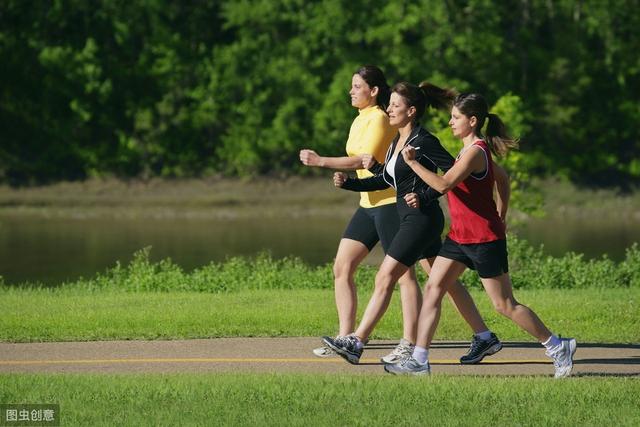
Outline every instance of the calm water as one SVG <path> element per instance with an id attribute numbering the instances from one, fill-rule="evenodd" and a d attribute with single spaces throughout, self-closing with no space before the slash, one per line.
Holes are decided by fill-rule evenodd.
<path id="1" fill-rule="evenodd" d="M 125 263 L 130 261 L 134 252 L 146 246 L 152 246 L 151 259 L 157 260 L 169 257 L 187 270 L 237 255 L 253 255 L 264 250 L 270 251 L 274 257 L 297 256 L 314 265 L 326 263 L 332 260 L 347 218 L 292 218 L 223 220 L 165 219 L 48 219 L 28 218 L 0 219 L 0 272 L 6 283 L 17 283 L 25 281 L 53 284 L 80 277 L 89 277 L 112 266 L 118 261 Z M 584 253 L 588 257 L 600 257 L 603 253 L 616 260 L 623 259 L 625 249 L 635 241 L 640 241 L 640 228 L 637 223 L 589 223 L 572 220 L 546 219 L 535 220 L 520 228 L 519 235 L 536 244 L 544 243 L 546 253 L 560 255 L 569 250 Z M 377 248 L 365 261 L 376 265 L 381 259 L 381 252 Z"/>

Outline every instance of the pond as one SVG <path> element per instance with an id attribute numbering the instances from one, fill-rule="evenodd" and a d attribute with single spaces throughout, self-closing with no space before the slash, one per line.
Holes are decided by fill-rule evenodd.
<path id="1" fill-rule="evenodd" d="M 343 229 L 349 217 L 345 212 L 333 217 L 327 215 L 292 217 L 205 219 L 161 218 L 37 218 L 32 216 L 0 218 L 0 273 L 4 278 L 5 283 L 14 284 L 26 281 L 53 285 L 80 277 L 90 277 L 115 265 L 117 261 L 128 263 L 136 251 L 151 245 L 151 260 L 170 258 L 185 269 L 190 270 L 214 261 L 222 261 L 231 256 L 252 256 L 262 251 L 268 251 L 276 258 L 295 256 L 314 266 L 332 261 Z M 535 245 L 544 244 L 545 252 L 552 255 L 561 255 L 568 251 L 583 253 L 589 258 L 599 257 L 605 254 L 615 260 L 623 260 L 626 247 L 640 240 L 640 227 L 638 221 L 619 221 L 613 222 L 548 217 L 530 220 L 516 228 L 517 234 Z M 364 262 L 377 265 L 383 257 L 378 246 Z"/>

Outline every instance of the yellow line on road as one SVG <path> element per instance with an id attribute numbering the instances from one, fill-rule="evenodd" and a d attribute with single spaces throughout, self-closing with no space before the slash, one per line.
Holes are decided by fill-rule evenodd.
<path id="1" fill-rule="evenodd" d="M 0 360 L 0 366 L 40 365 L 81 364 L 122 364 L 145 363 L 347 363 L 339 358 L 324 359 L 314 358 L 133 358 L 131 359 L 85 359 L 63 360 Z M 485 360 L 481 364 L 545 363 L 552 363 L 546 359 L 495 359 Z M 458 359 L 432 359 L 429 363 L 433 365 L 446 364 L 459 364 Z M 360 363 L 380 363 L 379 359 L 361 359 Z"/>

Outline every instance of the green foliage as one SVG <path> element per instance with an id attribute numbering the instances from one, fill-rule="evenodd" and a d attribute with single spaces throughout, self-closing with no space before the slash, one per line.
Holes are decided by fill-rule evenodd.
<path id="1" fill-rule="evenodd" d="M 380 5 L 363 0 L 349 1 L 255 0 L 210 2 L 151 0 L 86 2 L 77 0 L 38 2 L 0 1 L 0 125 L 5 130 L 0 148 L 0 180 L 18 184 L 110 174 L 121 176 L 199 176 L 216 172 L 244 176 L 271 173 L 312 173 L 297 162 L 297 150 L 308 146 L 328 155 L 342 154 L 349 126 L 356 112 L 348 104 L 349 77 L 359 64 L 380 64 L 390 80 L 429 81 L 459 90 L 483 92 L 523 142 L 523 151 L 504 160 L 514 180 L 514 202 L 525 207 L 536 202 L 518 195 L 531 174 L 562 174 L 575 180 L 622 184 L 640 176 L 638 163 L 640 110 L 635 95 L 640 92 L 640 62 L 635 47 L 640 44 L 640 15 L 627 12 L 639 8 L 638 0 L 600 1 L 509 1 L 467 0 L 459 2 L 393 0 Z M 433 131 L 446 133 L 446 121 L 436 114 L 427 125 Z"/>
<path id="2" fill-rule="evenodd" d="M 187 273 L 169 259 L 154 263 L 149 260 L 150 247 L 137 252 L 129 265 L 123 267 L 119 263 L 113 268 L 93 279 L 64 284 L 62 288 L 113 289 L 134 292 L 155 291 L 159 292 L 182 291 L 219 293 L 234 292 L 241 290 L 296 289 L 333 289 L 332 265 L 310 267 L 298 258 L 273 259 L 268 253 L 262 253 L 254 259 L 238 257 L 231 258 L 224 262 L 210 264 Z M 536 248 L 523 240 L 509 237 L 509 252 L 510 274 L 515 288 L 532 289 L 636 288 L 640 287 L 640 247 L 635 244 L 627 250 L 626 259 L 617 263 L 605 257 L 595 260 L 585 260 L 582 254 L 569 253 L 561 257 L 553 257 L 544 254 L 542 247 Z M 374 284 L 376 267 L 363 265 L 357 270 L 356 283 Z M 467 286 L 482 288 L 477 273 L 467 270 L 461 279 Z M 419 278 L 423 283 L 426 278 L 424 272 L 418 271 Z"/>

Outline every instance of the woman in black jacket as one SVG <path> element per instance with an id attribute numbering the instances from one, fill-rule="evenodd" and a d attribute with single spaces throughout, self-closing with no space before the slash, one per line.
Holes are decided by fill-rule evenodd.
<path id="1" fill-rule="evenodd" d="M 426 168 L 434 172 L 439 169 L 445 172 L 453 166 L 454 159 L 442 146 L 437 138 L 420 125 L 418 121 L 428 106 L 446 109 L 456 93 L 427 83 L 416 86 L 402 81 L 393 87 L 388 109 L 390 124 L 398 129 L 398 134 L 387 151 L 384 164 L 374 164 L 370 158 L 363 158 L 363 165 L 374 172 L 374 176 L 364 179 L 353 179 L 341 172 L 334 173 L 334 184 L 338 187 L 354 191 L 371 191 L 394 187 L 397 194 L 397 208 L 401 221 L 399 230 L 389 246 L 385 257 L 376 276 L 374 291 L 361 321 L 354 334 L 344 337 L 323 337 L 324 343 L 352 364 L 358 363 L 363 350 L 363 345 L 388 307 L 395 283 L 418 259 L 427 271 L 441 248 L 441 236 L 444 226 L 444 217 L 437 198 L 439 194 L 422 181 L 405 162 L 401 153 L 405 146 L 412 146 L 417 152 L 417 160 Z M 472 299 L 459 281 L 449 292 L 459 311 L 471 326 L 476 334 L 469 353 L 461 359 L 461 363 L 476 363 L 484 357 L 500 350 L 502 346 L 496 336 L 487 329 Z M 501 182 L 503 194 L 507 186 L 505 173 Z"/>

